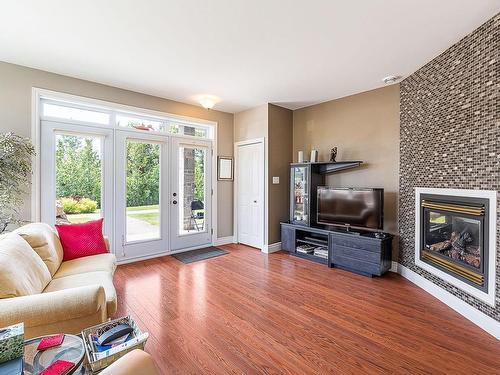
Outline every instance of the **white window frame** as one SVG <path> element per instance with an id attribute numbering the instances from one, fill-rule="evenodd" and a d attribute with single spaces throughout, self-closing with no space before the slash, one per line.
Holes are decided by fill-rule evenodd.
<path id="1" fill-rule="evenodd" d="M 115 117 L 117 113 L 140 117 L 153 120 L 174 121 L 190 125 L 206 127 L 209 131 L 209 138 L 181 135 L 164 131 L 156 131 L 147 133 L 194 140 L 198 139 L 212 142 L 212 153 L 211 157 L 212 171 L 216 171 L 217 166 L 216 162 L 217 150 L 218 122 L 214 121 L 174 114 L 116 103 L 39 88 L 32 87 L 31 137 L 37 153 L 33 159 L 33 169 L 31 195 L 31 221 L 40 221 L 41 204 L 40 185 L 41 174 L 40 167 L 41 132 L 41 119 L 73 124 L 90 126 L 115 130 L 120 129 L 143 134 L 145 131 L 127 127 L 117 126 Z M 42 102 L 48 102 L 56 104 L 62 104 L 66 103 L 71 107 L 110 113 L 110 124 L 106 125 L 53 117 L 42 117 Z M 212 215 L 211 236 L 213 245 L 217 240 L 217 212 L 218 202 L 216 173 L 212 173 L 211 181 L 212 189 Z"/>

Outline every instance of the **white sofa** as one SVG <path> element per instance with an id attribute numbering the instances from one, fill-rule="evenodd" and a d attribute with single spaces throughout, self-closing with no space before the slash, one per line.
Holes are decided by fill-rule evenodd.
<path id="1" fill-rule="evenodd" d="M 139 374 L 144 375 L 155 375 L 159 374 L 152 358 L 149 354 L 139 349 L 135 349 L 119 359 L 101 372 L 100 375 L 135 375 Z"/>
<path id="2" fill-rule="evenodd" d="M 113 283 L 113 276 L 116 266 L 116 257 L 110 253 L 95 255 L 63 262 L 63 250 L 56 231 L 48 225 L 41 223 L 33 223 L 24 226 L 11 233 L 0 236 L 0 328 L 24 321 L 26 338 L 61 332 L 68 333 L 80 333 L 82 329 L 104 322 L 115 314 L 117 307 L 116 292 Z"/>

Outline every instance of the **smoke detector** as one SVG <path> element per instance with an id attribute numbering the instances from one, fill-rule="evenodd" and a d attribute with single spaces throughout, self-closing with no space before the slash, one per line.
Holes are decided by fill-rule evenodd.
<path id="1" fill-rule="evenodd" d="M 385 77 L 381 80 L 386 84 L 391 84 L 395 83 L 401 78 L 400 76 L 391 75 L 389 76 Z"/>

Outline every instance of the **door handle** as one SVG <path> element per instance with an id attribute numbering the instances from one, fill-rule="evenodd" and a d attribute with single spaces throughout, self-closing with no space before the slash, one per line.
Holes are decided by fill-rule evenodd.
<path id="1" fill-rule="evenodd" d="M 173 204 L 177 204 L 177 201 L 175 200 L 172 201 Z"/>

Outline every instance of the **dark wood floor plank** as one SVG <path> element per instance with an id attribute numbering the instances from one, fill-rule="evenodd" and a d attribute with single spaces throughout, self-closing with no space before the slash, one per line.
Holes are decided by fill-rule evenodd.
<path id="1" fill-rule="evenodd" d="M 119 266 L 115 278 L 118 297 L 118 316 L 131 315 L 150 336 L 146 348 L 154 357 L 159 370 L 166 374 L 409 374 L 500 374 L 500 346 L 498 341 L 422 290 L 398 275 L 390 273 L 383 277 L 371 279 L 296 258 L 282 252 L 267 255 L 243 245 L 225 245 L 228 255 L 186 265 L 170 256 Z"/>

